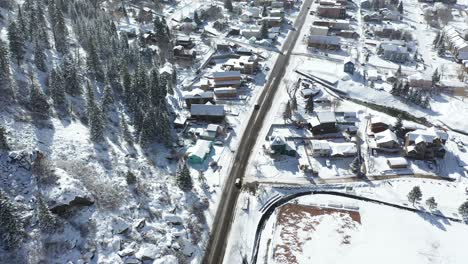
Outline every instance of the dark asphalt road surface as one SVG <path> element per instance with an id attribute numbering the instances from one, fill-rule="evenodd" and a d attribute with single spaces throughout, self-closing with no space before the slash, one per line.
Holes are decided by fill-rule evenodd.
<path id="1" fill-rule="evenodd" d="M 238 148 L 233 165 L 226 181 L 220 200 L 210 233 L 210 237 L 202 263 L 205 264 L 219 264 L 223 263 L 224 255 L 235 210 L 237 199 L 240 191 L 235 185 L 235 178 L 243 178 L 249 160 L 250 154 L 258 138 L 258 134 L 262 127 L 264 119 L 271 107 L 275 93 L 276 93 L 283 77 L 291 55 L 292 50 L 296 43 L 313 0 L 306 0 L 303 5 L 299 15 L 294 24 L 296 30 L 290 32 L 283 47 L 282 53 L 278 57 L 265 86 L 257 102 L 260 106 L 260 109 L 254 111 L 249 120 Z"/>

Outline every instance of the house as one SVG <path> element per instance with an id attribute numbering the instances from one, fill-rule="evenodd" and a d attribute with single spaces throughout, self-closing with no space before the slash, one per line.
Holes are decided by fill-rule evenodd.
<path id="1" fill-rule="evenodd" d="M 380 44 L 378 52 L 381 57 L 387 60 L 394 62 L 400 63 L 404 63 L 409 59 L 410 55 L 410 54 L 407 47 L 391 42 L 384 42 Z"/>
<path id="2" fill-rule="evenodd" d="M 225 112 L 224 105 L 214 105 L 208 102 L 209 103 L 203 104 L 192 104 L 191 107 L 190 114 L 191 112 L 191 117 L 197 119 L 201 120 L 205 120 L 213 122 L 220 122 L 224 120 L 225 116 Z"/>
<path id="3" fill-rule="evenodd" d="M 337 50 L 341 49 L 340 40 L 340 38 L 336 36 L 328 36 L 314 35 L 310 35 L 307 40 L 308 42 L 308 46 L 311 47 L 327 49 L 332 50 Z"/>
<path id="4" fill-rule="evenodd" d="M 296 151 L 289 146 L 284 137 L 280 136 L 270 136 L 269 148 L 272 154 L 279 154 L 283 155 L 294 156 L 296 155 Z"/>
<path id="5" fill-rule="evenodd" d="M 349 57 L 344 60 L 343 68 L 344 66 L 343 71 L 347 73 L 354 74 L 355 68 L 355 60 L 350 57 Z"/>
<path id="6" fill-rule="evenodd" d="M 341 6 L 342 5 L 326 6 L 319 5 L 317 8 L 317 14 L 321 17 L 337 19 L 342 19 L 346 17 L 346 8 Z"/>
<path id="7" fill-rule="evenodd" d="M 236 51 L 235 53 L 241 55 L 249 56 L 253 55 L 253 51 L 250 49 L 243 47 L 239 47 Z"/>
<path id="8" fill-rule="evenodd" d="M 204 140 L 200 139 L 196 142 L 195 146 L 191 147 L 187 152 L 188 156 L 188 162 L 192 164 L 202 164 L 210 153 L 212 148 L 212 141 Z"/>
<path id="9" fill-rule="evenodd" d="M 262 17 L 260 21 L 259 20 L 259 24 L 265 23 L 270 27 L 277 27 L 281 26 L 282 22 L 283 22 L 283 18 L 281 17 L 277 17 L 270 16 L 266 17 Z"/>
<path id="10" fill-rule="evenodd" d="M 248 39 L 252 38 L 253 37 L 258 39 L 261 38 L 261 32 L 260 28 L 250 28 L 252 29 L 247 29 L 241 30 L 240 34 L 244 37 Z"/>
<path id="11" fill-rule="evenodd" d="M 215 98 L 216 100 L 229 99 L 237 98 L 237 88 L 227 87 L 225 88 L 215 88 L 214 91 Z"/>
<path id="12" fill-rule="evenodd" d="M 365 22 L 374 22 L 381 23 L 383 19 L 383 17 L 380 13 L 376 12 L 371 12 L 369 13 L 364 15 L 363 18 Z"/>
<path id="13" fill-rule="evenodd" d="M 150 32 L 145 33 L 141 35 L 140 36 L 140 41 L 145 44 L 148 45 L 156 45 L 157 43 L 157 38 L 154 32 L 148 31 Z"/>
<path id="14" fill-rule="evenodd" d="M 323 140 L 311 140 L 310 143 L 311 151 L 312 149 L 311 155 L 314 157 L 328 157 L 331 155 L 332 151 L 332 150 L 329 143 L 327 141 Z"/>
<path id="15" fill-rule="evenodd" d="M 342 30 L 338 32 L 336 32 L 336 36 L 339 36 L 345 38 L 357 39 L 359 38 L 359 34 L 353 30 Z"/>
<path id="16" fill-rule="evenodd" d="M 241 72 L 239 71 L 225 71 L 221 72 L 215 72 L 212 74 L 213 78 L 213 82 L 212 86 L 215 88 L 222 87 L 233 87 L 237 88 L 240 87 L 241 83 Z"/>
<path id="17" fill-rule="evenodd" d="M 360 4 L 361 8 L 361 9 L 365 9 L 369 10 L 371 8 L 372 2 L 373 1 L 367 0 L 363 0 L 363 2 L 362 0 Z"/>
<path id="18" fill-rule="evenodd" d="M 348 30 L 350 27 L 350 23 L 348 20 L 344 20 L 338 19 L 337 20 L 333 19 L 320 18 L 313 21 L 313 25 L 320 26 L 324 26 L 334 30 Z"/>
<path id="19" fill-rule="evenodd" d="M 188 108 L 189 107 L 190 108 L 192 104 L 205 104 L 208 102 L 214 103 L 214 93 L 209 91 L 204 91 L 200 89 L 195 89 L 190 92 L 186 93 L 183 97 L 184 100 Z"/>
<path id="20" fill-rule="evenodd" d="M 175 46 L 181 46 L 185 48 L 183 49 L 192 49 L 195 45 L 193 38 L 187 37 L 178 37 L 175 42 Z"/>
<path id="21" fill-rule="evenodd" d="M 365 75 L 368 81 L 377 81 L 381 79 L 381 77 L 376 69 L 370 69 L 365 72 Z"/>
<path id="22" fill-rule="evenodd" d="M 196 51 L 193 49 L 186 49 L 182 46 L 178 45 L 180 46 L 175 46 L 173 49 L 173 54 L 175 58 L 182 59 L 192 60 L 196 58 Z"/>
<path id="23" fill-rule="evenodd" d="M 320 26 L 312 25 L 310 28 L 310 35 L 320 35 L 324 36 L 328 35 L 328 32 L 329 28 L 325 26 Z"/>
<path id="24" fill-rule="evenodd" d="M 271 17 L 278 17 L 283 18 L 285 14 L 284 11 L 285 10 L 274 8 L 276 9 L 272 9 L 268 11 L 268 15 Z"/>
<path id="25" fill-rule="evenodd" d="M 239 71 L 244 74 L 253 74 L 257 68 L 258 66 L 258 60 L 257 56 L 253 55 L 249 56 L 240 56 L 237 58 L 233 58 L 229 59 L 224 63 L 223 64 L 224 69 L 228 71 Z"/>
<path id="26" fill-rule="evenodd" d="M 380 10 L 380 14 L 382 15 L 382 20 L 393 21 L 397 21 L 401 20 L 402 16 L 401 15 L 397 10 L 390 10 L 385 8 Z"/>
<path id="27" fill-rule="evenodd" d="M 178 115 L 174 121 L 173 123 L 175 128 L 184 128 L 187 122 L 187 118 L 183 115 Z"/>
<path id="28" fill-rule="evenodd" d="M 305 98 L 313 97 L 317 95 L 320 91 L 319 89 L 305 88 L 300 91 L 302 97 Z"/>
<path id="29" fill-rule="evenodd" d="M 397 137 L 395 133 L 389 129 L 374 134 L 374 139 L 376 144 L 376 148 L 381 149 L 396 149 L 400 147 Z"/>
<path id="30" fill-rule="evenodd" d="M 447 27 L 444 27 L 443 31 L 447 45 L 447 47 L 454 56 L 459 60 L 467 60 L 468 58 L 468 43 L 454 27 L 450 26 L 445 26 Z"/>
<path id="31" fill-rule="evenodd" d="M 166 62 L 162 68 L 161 66 L 159 73 L 160 73 L 160 77 L 170 81 L 171 82 L 172 82 L 174 75 L 174 69 L 171 63 Z"/>
<path id="32" fill-rule="evenodd" d="M 445 131 L 432 127 L 425 129 L 418 129 L 414 131 L 408 132 L 405 137 L 405 154 L 409 157 L 420 159 L 427 159 L 442 158 L 445 156 L 446 150 L 444 145 L 448 139 L 448 135 Z"/>
<path id="33" fill-rule="evenodd" d="M 369 120 L 371 132 L 376 133 L 382 132 L 388 129 L 389 127 L 389 126 L 382 118 L 378 116 L 374 116 Z"/>
<path id="34" fill-rule="evenodd" d="M 432 88 L 433 84 L 432 76 L 427 74 L 421 73 L 418 73 L 408 76 L 408 82 L 410 86 L 411 87 L 418 88 L 422 88 L 426 89 L 428 88 Z"/>
<path id="35" fill-rule="evenodd" d="M 153 18 L 153 12 L 150 8 L 146 7 L 143 7 L 139 12 L 136 20 L 141 23 L 145 23 L 152 22 Z"/>
<path id="36" fill-rule="evenodd" d="M 387 163 L 391 169 L 399 169 L 406 168 L 408 167 L 408 163 L 406 159 L 402 157 L 397 157 L 393 158 L 387 158 Z"/>
<path id="37" fill-rule="evenodd" d="M 202 133 L 199 136 L 201 139 L 213 141 L 215 140 L 217 136 L 219 136 L 222 132 L 222 128 L 220 125 L 214 124 L 209 124 L 206 129 L 204 129 Z"/>
<path id="38" fill-rule="evenodd" d="M 353 142 L 346 142 L 342 143 L 333 143 L 329 146 L 331 146 L 331 157 L 353 157 L 357 155 L 357 148 L 355 143 Z"/>
<path id="39" fill-rule="evenodd" d="M 334 112 L 329 111 L 325 111 L 323 112 L 316 112 L 316 116 L 313 117 L 308 120 L 309 125 L 309 129 L 311 130 L 314 135 L 317 134 L 324 134 L 333 133 L 337 132 L 336 121 L 336 117 Z"/>

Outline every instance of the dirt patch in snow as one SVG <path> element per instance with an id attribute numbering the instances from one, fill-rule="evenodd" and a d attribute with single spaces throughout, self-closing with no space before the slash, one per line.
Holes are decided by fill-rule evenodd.
<path id="1" fill-rule="evenodd" d="M 356 229 L 358 224 L 361 224 L 361 217 L 359 212 L 341 209 L 326 208 L 296 204 L 287 204 L 279 208 L 277 215 L 277 222 L 275 247 L 273 249 L 273 257 L 276 263 L 299 263 L 298 258 L 302 252 L 304 243 L 310 240 L 320 238 L 314 238 L 314 232 L 323 222 L 332 223 L 333 229 L 337 234 L 332 234 L 340 240 L 339 244 L 351 244 L 351 236 L 346 232 L 347 230 Z"/>

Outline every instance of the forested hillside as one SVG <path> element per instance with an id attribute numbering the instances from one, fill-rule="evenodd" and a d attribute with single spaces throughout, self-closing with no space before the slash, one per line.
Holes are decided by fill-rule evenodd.
<path id="1" fill-rule="evenodd" d="M 171 125 L 179 106 L 175 97 L 177 77 L 173 69 L 169 75 L 163 68 L 171 68 L 172 34 L 163 17 L 156 16 L 152 22 L 146 25 L 154 31 L 158 39 L 158 45 L 149 46 L 138 38 L 131 38 L 117 30 L 118 14 L 125 20 L 128 4 L 140 4 L 132 1 L 64 0 L 1 0 L 0 6 L 0 263 L 137 263 L 151 259 L 180 263 L 197 262 L 201 251 L 200 240 L 206 238 L 204 212 L 208 203 L 197 182 L 193 182 L 186 165 L 166 158 L 176 156 L 172 147 L 176 138 Z M 156 10 L 163 6 L 149 2 Z"/>

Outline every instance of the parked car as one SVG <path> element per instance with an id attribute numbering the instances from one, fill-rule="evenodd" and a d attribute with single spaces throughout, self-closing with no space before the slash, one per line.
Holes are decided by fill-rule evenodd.
<path id="1" fill-rule="evenodd" d="M 329 159 L 326 160 L 326 165 L 327 167 L 331 167 L 331 163 Z"/>

